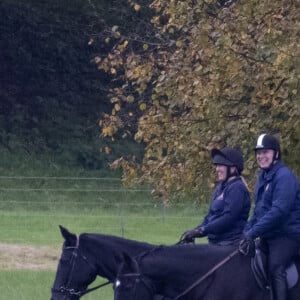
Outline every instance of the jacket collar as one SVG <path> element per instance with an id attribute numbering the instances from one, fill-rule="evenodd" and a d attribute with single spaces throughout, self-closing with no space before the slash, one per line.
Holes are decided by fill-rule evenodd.
<path id="1" fill-rule="evenodd" d="M 226 181 L 221 183 L 222 188 L 224 188 L 239 180 L 241 180 L 240 176 L 235 176 L 237 177 L 230 179 L 230 177 L 228 181 L 227 179 Z"/>

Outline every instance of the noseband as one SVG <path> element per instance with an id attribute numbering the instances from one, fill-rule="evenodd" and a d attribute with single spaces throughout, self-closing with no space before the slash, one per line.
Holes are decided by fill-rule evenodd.
<path id="1" fill-rule="evenodd" d="M 79 257 L 85 262 L 93 269 L 96 271 L 96 268 L 88 261 L 87 257 L 82 254 L 79 250 L 79 239 L 77 235 L 76 246 L 64 247 L 64 251 L 67 250 L 73 250 L 72 255 L 71 262 L 70 260 L 71 267 L 68 275 L 68 279 L 66 284 L 59 287 L 58 289 L 52 288 L 52 292 L 56 293 L 57 294 L 63 295 L 71 297 L 74 296 L 80 298 L 80 297 L 89 293 L 106 285 L 110 284 L 110 280 L 104 283 L 94 287 L 90 289 L 79 290 L 77 289 L 68 287 L 71 283 L 73 275 L 74 275 L 74 271 L 76 260 Z"/>

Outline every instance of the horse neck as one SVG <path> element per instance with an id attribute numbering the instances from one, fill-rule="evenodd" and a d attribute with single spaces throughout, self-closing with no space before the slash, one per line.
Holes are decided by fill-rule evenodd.
<path id="1" fill-rule="evenodd" d="M 87 256 L 92 256 L 97 268 L 99 276 L 106 278 L 111 281 L 114 281 L 118 271 L 120 261 L 121 263 L 124 251 L 130 255 L 135 256 L 154 247 L 154 245 L 149 244 L 126 239 L 114 236 L 97 234 L 82 234 L 80 237 L 80 245 L 84 250 Z"/>
<path id="2" fill-rule="evenodd" d="M 151 279 L 156 286 L 157 291 L 172 297 L 182 291 L 204 275 L 218 263 L 228 255 L 230 251 L 224 251 L 224 249 L 201 245 L 202 246 L 169 246 L 158 248 L 151 252 L 140 257 L 139 263 L 140 271 L 143 275 Z"/>

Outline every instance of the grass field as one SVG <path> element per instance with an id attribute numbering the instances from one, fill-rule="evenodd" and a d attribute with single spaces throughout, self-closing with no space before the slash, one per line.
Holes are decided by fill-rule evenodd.
<path id="1" fill-rule="evenodd" d="M 20 210 L 16 213 L 8 212 L 1 214 L 0 225 L 2 229 L 1 238 L 1 242 L 5 241 L 7 245 L 20 248 L 24 247 L 24 252 L 19 253 L 13 258 L 9 256 L 12 261 L 20 260 L 19 267 L 15 269 L 13 263 L 0 272 L 0 286 L 1 294 L 0 299 L 6 300 L 35 299 L 50 299 L 50 291 L 55 275 L 55 269 L 60 252 L 62 242 L 62 238 L 58 228 L 58 224 L 62 224 L 75 233 L 86 232 L 94 232 L 114 234 L 128 238 L 145 241 L 157 244 L 172 244 L 178 241 L 180 235 L 186 228 L 191 228 L 197 224 L 199 217 L 179 217 L 174 213 L 169 215 L 165 218 L 152 216 L 149 216 L 149 210 L 146 214 L 142 212 L 133 214 L 129 212 L 120 220 L 120 216 L 117 212 L 116 215 L 104 213 L 99 210 L 99 214 L 88 215 L 79 211 L 75 214 L 60 213 L 47 215 L 37 212 L 24 210 L 23 214 Z M 106 300 L 113 299 L 111 287 L 107 287 L 87 295 L 85 299 L 101 299 Z M 8 248 L 9 253 L 13 255 L 12 248 Z M 0 256 L 1 254 L 1 244 L 0 246 Z"/>
<path id="2" fill-rule="evenodd" d="M 50 299 L 50 292 L 53 281 L 62 243 L 62 238 L 58 227 L 59 223 L 75 233 L 92 232 L 110 234 L 157 244 L 173 244 L 177 242 L 182 232 L 197 225 L 207 208 L 197 205 L 196 201 L 191 201 L 165 206 L 159 201 L 152 199 L 148 188 L 137 187 L 129 189 L 123 188 L 120 181 L 109 174 L 99 174 L 99 171 L 87 171 L 74 168 L 60 168 L 56 165 L 49 165 L 34 161 L 20 162 L 13 161 L 10 166 L 6 159 L 0 166 L 0 171 L 5 175 L 0 176 L 0 288 L 0 300 L 15 300 Z M 83 299 L 112 299 L 112 290 L 109 286 L 88 295 Z M 96 281 L 104 281 L 99 277 Z"/>

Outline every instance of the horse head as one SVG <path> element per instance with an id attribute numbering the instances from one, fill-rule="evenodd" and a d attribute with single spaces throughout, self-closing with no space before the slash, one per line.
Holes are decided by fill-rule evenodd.
<path id="1" fill-rule="evenodd" d="M 147 300 L 151 300 L 155 298 L 155 288 L 151 280 L 144 275 L 141 274 L 138 262 L 136 258 L 132 257 L 125 253 L 123 255 L 123 260 L 120 264 L 119 271 L 114 283 L 114 300 L 141 300 L 139 299 Z"/>
<path id="2" fill-rule="evenodd" d="M 80 243 L 80 237 L 70 232 L 64 227 L 60 226 L 61 233 L 65 241 L 64 242 L 61 256 L 59 262 L 55 279 L 52 290 L 51 300 L 78 300 L 82 295 L 86 294 L 88 285 L 95 280 L 97 273 L 97 269 L 91 257 L 87 257 L 81 244 Z"/>

